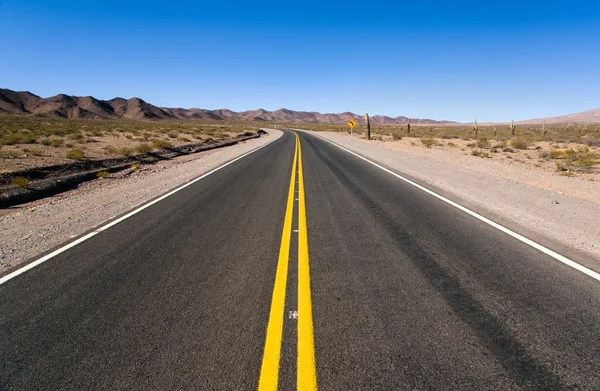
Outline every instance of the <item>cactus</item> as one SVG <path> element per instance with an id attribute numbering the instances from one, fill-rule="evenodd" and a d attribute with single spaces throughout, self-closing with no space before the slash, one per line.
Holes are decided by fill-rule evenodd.
<path id="1" fill-rule="evenodd" d="M 371 140 L 371 130 L 370 121 L 368 113 L 365 114 L 365 115 L 367 126 L 367 140 Z"/>
<path id="2" fill-rule="evenodd" d="M 411 129 L 410 118 L 408 118 L 407 127 L 407 133 L 410 134 Z"/>
<path id="3" fill-rule="evenodd" d="M 494 136 L 497 136 L 497 131 L 495 123 L 493 126 L 493 132 Z"/>
<path id="4" fill-rule="evenodd" d="M 511 129 L 511 135 L 515 136 L 516 125 L 514 124 L 514 120 L 511 120 L 510 131 Z"/>
<path id="5" fill-rule="evenodd" d="M 473 129 L 474 129 L 475 136 L 477 139 L 478 133 L 478 124 L 476 118 L 474 121 Z"/>
<path id="6" fill-rule="evenodd" d="M 547 133 L 546 122 L 546 121 L 543 122 L 542 131 L 542 133 L 545 137 Z"/>

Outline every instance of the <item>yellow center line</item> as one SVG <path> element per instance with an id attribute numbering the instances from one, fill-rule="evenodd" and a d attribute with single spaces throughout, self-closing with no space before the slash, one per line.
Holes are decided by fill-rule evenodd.
<path id="1" fill-rule="evenodd" d="M 296 135 L 296 143 L 293 162 L 285 217 L 278 261 L 273 292 L 269 319 L 267 329 L 266 338 L 258 387 L 259 391 L 270 391 L 277 390 L 278 383 L 279 368 L 281 345 L 283 330 L 285 297 L 288 271 L 290 240 L 294 199 L 294 190 L 299 148 L 299 141 Z"/>
<path id="2" fill-rule="evenodd" d="M 293 208 L 295 196 L 296 171 L 298 175 L 298 291 L 297 390 L 306 391 L 317 391 L 313 328 L 307 230 L 305 198 L 300 137 L 294 132 L 296 142 L 285 217 L 268 324 L 258 387 L 259 391 L 276 391 L 278 387 L 279 368 L 283 330 L 285 298 L 286 291 L 292 223 Z"/>
<path id="3" fill-rule="evenodd" d="M 314 343 L 312 311 L 308 246 L 304 184 L 302 161 L 302 153 L 298 135 L 296 134 L 298 146 L 298 165 L 299 167 L 298 174 L 299 179 L 298 230 L 298 334 L 297 381 L 297 390 L 306 391 L 310 391 L 317 390 L 316 369 Z"/>

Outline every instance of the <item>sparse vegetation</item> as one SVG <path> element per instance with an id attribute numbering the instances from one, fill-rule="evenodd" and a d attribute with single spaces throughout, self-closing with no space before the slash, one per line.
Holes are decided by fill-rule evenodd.
<path id="1" fill-rule="evenodd" d="M 471 153 L 472 157 L 473 156 L 484 158 L 489 158 L 490 156 L 491 155 L 487 152 L 478 150 L 473 150 Z"/>
<path id="2" fill-rule="evenodd" d="M 588 147 L 582 147 L 584 148 L 560 150 L 551 150 L 546 158 L 560 160 L 562 162 L 555 162 L 558 171 L 582 171 L 586 172 L 591 170 L 596 165 L 600 164 L 600 153 L 591 151 Z"/>
<path id="3" fill-rule="evenodd" d="M 485 137 L 481 137 L 477 142 L 476 144 L 477 148 L 484 149 L 490 148 L 490 144 L 487 138 Z"/>
<path id="4" fill-rule="evenodd" d="M 437 143 L 435 139 L 433 138 L 427 138 L 423 137 L 425 138 L 421 138 L 421 142 L 425 147 L 430 148 L 435 145 L 437 145 Z"/>
<path id="5" fill-rule="evenodd" d="M 135 151 L 141 154 L 145 154 L 149 153 L 153 151 L 153 147 L 150 145 L 146 143 L 143 143 L 136 146 Z"/>
<path id="6" fill-rule="evenodd" d="M 106 171 L 101 171 L 96 174 L 96 176 L 99 178 L 106 178 L 110 176 L 110 174 Z"/>
<path id="7" fill-rule="evenodd" d="M 62 146 L 64 142 L 64 140 L 60 139 L 54 139 L 52 140 L 51 141 L 51 146 L 55 147 L 57 148 Z"/>
<path id="8" fill-rule="evenodd" d="M 525 150 L 529 148 L 530 147 L 530 143 L 527 141 L 523 139 L 514 139 L 516 140 L 512 140 L 510 144 L 513 148 L 521 150 Z"/>
<path id="9" fill-rule="evenodd" d="M 162 139 L 152 139 L 151 142 L 153 147 L 154 147 L 160 150 L 164 150 L 173 148 L 173 146 L 169 141 Z"/>
<path id="10" fill-rule="evenodd" d="M 25 189 L 28 188 L 29 184 L 29 180 L 27 178 L 21 177 L 16 177 L 12 179 L 12 183 L 17 186 Z"/>
<path id="11" fill-rule="evenodd" d="M 82 149 L 78 148 L 76 148 L 70 150 L 66 152 L 66 157 L 70 159 L 77 160 L 82 160 L 86 159 L 86 157 L 85 153 Z"/>

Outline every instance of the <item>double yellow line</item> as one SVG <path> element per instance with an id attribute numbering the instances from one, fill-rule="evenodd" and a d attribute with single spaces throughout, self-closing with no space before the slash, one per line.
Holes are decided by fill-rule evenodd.
<path id="1" fill-rule="evenodd" d="M 304 185 L 301 147 L 298 135 L 294 133 L 296 140 L 294 156 L 285 217 L 268 324 L 258 387 L 259 391 L 272 391 L 278 389 L 279 368 L 283 330 L 285 299 L 288 272 L 290 241 L 291 241 L 296 172 L 298 173 L 298 291 L 297 390 L 308 391 L 317 390 L 314 342 L 310 282 L 310 278 Z"/>

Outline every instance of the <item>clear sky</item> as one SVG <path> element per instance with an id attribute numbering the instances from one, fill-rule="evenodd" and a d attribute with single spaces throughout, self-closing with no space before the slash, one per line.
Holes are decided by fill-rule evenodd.
<path id="1" fill-rule="evenodd" d="M 392 2 L 370 1 L 321 2 L 317 1 L 236 2 L 216 1 L 126 1 L 0 0 L 0 87 L 29 91 L 45 97 L 60 93 L 94 96 L 101 99 L 138 96 L 158 106 L 243 110 L 262 108 L 273 110 L 284 107 L 295 110 L 363 113 L 463 121 L 505 121 L 559 115 L 600 107 L 600 1 L 398 1 Z"/>

